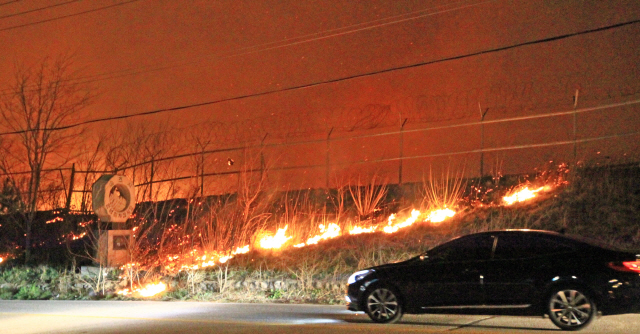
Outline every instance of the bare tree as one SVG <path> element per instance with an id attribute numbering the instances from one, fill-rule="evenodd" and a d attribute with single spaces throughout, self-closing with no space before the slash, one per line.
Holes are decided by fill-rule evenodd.
<path id="1" fill-rule="evenodd" d="M 173 154 L 168 124 L 158 124 L 153 126 L 146 123 L 128 124 L 124 131 L 113 130 L 104 141 L 105 161 L 106 168 L 116 171 L 124 171 L 136 185 L 140 185 L 137 190 L 137 201 L 149 200 L 154 201 L 160 192 L 160 187 L 154 186 L 154 182 L 170 176 L 164 175 L 174 171 L 172 160 L 163 158 Z"/>
<path id="2" fill-rule="evenodd" d="M 77 74 L 72 69 L 73 62 L 71 56 L 64 56 L 54 59 L 45 58 L 36 67 L 18 66 L 15 75 L 14 81 L 7 90 L 6 94 L 0 96 L 0 117 L 2 126 L 14 134 L 3 137 L 1 152 L 3 159 L 0 165 L 4 172 L 8 174 L 10 167 L 28 172 L 22 193 L 25 206 L 21 225 L 25 233 L 25 262 L 29 261 L 31 254 L 31 238 L 33 222 L 40 198 L 39 193 L 41 186 L 44 169 L 58 167 L 65 162 L 64 157 L 69 157 L 70 146 L 81 131 L 76 128 L 65 128 L 78 117 L 78 112 L 88 106 L 94 96 L 88 86 L 75 79 Z"/>

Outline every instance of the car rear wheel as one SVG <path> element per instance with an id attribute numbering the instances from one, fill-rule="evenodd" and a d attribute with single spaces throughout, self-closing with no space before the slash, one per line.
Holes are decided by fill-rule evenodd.
<path id="1" fill-rule="evenodd" d="M 597 311 L 595 303 L 580 289 L 574 288 L 558 289 L 552 293 L 548 301 L 548 307 L 547 311 L 551 320 L 555 325 L 564 330 L 580 330 L 588 326 L 595 316 Z"/>
<path id="2" fill-rule="evenodd" d="M 391 289 L 383 287 L 377 287 L 370 291 L 365 298 L 365 311 L 374 322 L 383 323 L 393 323 L 399 321 L 402 316 L 402 306 L 397 294 Z"/>

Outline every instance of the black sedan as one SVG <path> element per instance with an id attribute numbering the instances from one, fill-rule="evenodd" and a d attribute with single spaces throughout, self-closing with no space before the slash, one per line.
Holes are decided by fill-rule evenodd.
<path id="1" fill-rule="evenodd" d="M 403 262 L 383 265 L 355 272 L 349 279 L 346 297 L 349 311 L 365 311 L 374 322 L 389 323 L 398 321 L 404 313 L 455 312 L 461 311 L 501 314 L 521 310 L 528 314 L 548 315 L 553 323 L 564 330 L 578 330 L 587 326 L 598 313 L 603 315 L 636 312 L 640 309 L 640 256 L 633 253 L 615 250 L 576 238 L 553 232 L 525 230 L 506 230 L 480 233 L 459 237 L 438 246 L 421 255 Z"/>

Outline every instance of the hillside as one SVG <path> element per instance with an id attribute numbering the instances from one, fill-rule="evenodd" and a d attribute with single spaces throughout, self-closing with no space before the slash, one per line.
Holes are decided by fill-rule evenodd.
<path id="1" fill-rule="evenodd" d="M 425 221 L 424 216 L 392 233 L 384 232 L 382 226 L 399 226 L 411 216 L 411 209 L 419 205 L 416 200 L 380 202 L 381 212 L 360 220 L 354 214 L 335 228 L 341 231 L 324 238 L 315 238 L 316 243 L 298 244 L 301 235 L 310 235 L 313 226 L 327 221 L 326 217 L 315 216 L 289 207 L 287 221 L 282 214 L 277 225 L 263 227 L 252 239 L 252 246 L 227 258 L 201 257 L 182 258 L 181 267 L 170 270 L 167 262 L 161 263 L 166 267 L 128 267 L 106 270 L 103 276 L 92 275 L 88 268 L 81 273 L 44 266 L 26 269 L 11 261 L 0 263 L 0 299 L 71 298 L 141 298 L 140 290 L 147 283 L 163 282 L 168 289 L 152 298 L 211 300 L 341 303 L 347 275 L 355 270 L 379 264 L 407 259 L 453 237 L 480 231 L 516 228 L 552 230 L 594 239 L 621 248 L 640 250 L 640 165 L 623 165 L 583 168 L 573 171 L 562 169 L 532 175 L 470 181 L 458 179 L 441 184 L 431 183 L 432 195 L 453 194 L 446 203 L 457 210 L 455 215 L 440 222 Z M 504 195 L 525 185 L 541 189 L 533 198 L 509 205 L 504 203 Z M 279 234 L 283 241 L 278 248 L 264 249 L 259 246 L 259 239 L 274 238 Z M 354 226 L 379 227 L 375 232 L 355 234 L 346 233 L 354 230 Z M 387 213 L 391 209 L 399 217 L 392 221 Z M 126 287 L 138 289 L 137 293 L 126 295 Z M 387 194 L 384 199 L 395 198 Z M 329 231 L 329 224 L 323 228 Z"/>

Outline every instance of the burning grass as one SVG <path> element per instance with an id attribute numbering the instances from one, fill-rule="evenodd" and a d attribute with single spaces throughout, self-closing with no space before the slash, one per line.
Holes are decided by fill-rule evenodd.
<path id="1" fill-rule="evenodd" d="M 218 206 L 216 210 L 203 210 L 197 214 L 182 214 L 192 220 L 184 225 L 173 223 L 157 238 L 165 248 L 146 254 L 157 257 L 132 268 L 147 273 L 148 279 L 133 280 L 134 274 L 129 275 L 128 290 L 121 289 L 120 298 L 143 298 L 144 282 L 166 284 L 166 290 L 154 295 L 167 299 L 309 301 L 335 303 L 341 301 L 345 276 L 358 269 L 385 263 L 408 259 L 452 237 L 479 231 L 512 228 L 562 230 L 630 248 L 640 248 L 640 167 L 618 169 L 613 168 L 577 170 L 570 178 L 563 172 L 561 178 L 544 175 L 512 182 L 501 180 L 506 185 L 483 190 L 492 201 L 474 199 L 482 205 L 467 205 L 469 196 L 467 189 L 475 189 L 456 182 L 445 185 L 423 185 L 431 194 L 458 193 L 445 201 L 417 201 L 416 207 L 390 212 L 388 208 L 398 207 L 380 205 L 380 213 L 362 218 L 358 211 L 349 211 L 349 201 L 332 201 L 343 204 L 342 209 L 331 211 L 305 195 L 283 196 L 279 206 L 266 210 L 251 209 L 254 216 L 244 218 L 234 225 L 231 220 L 240 217 L 226 206 Z M 239 237 L 234 244 L 234 235 Z"/>
<path id="2" fill-rule="evenodd" d="M 409 254 L 403 252 L 399 253 L 396 249 L 415 250 L 407 247 L 406 237 L 414 234 L 400 233 L 402 231 L 438 227 L 442 230 L 459 231 L 451 227 L 460 225 L 453 222 L 457 210 L 466 210 L 459 205 L 463 196 L 464 182 L 457 175 L 453 182 L 435 182 L 431 176 L 429 183 L 424 183 L 424 198 L 421 202 L 422 209 L 412 209 L 397 213 L 391 213 L 383 220 L 372 216 L 378 209 L 380 202 L 387 190 L 373 184 L 359 188 L 350 188 L 351 197 L 357 209 L 351 219 L 344 219 L 345 214 L 331 215 L 326 213 L 326 206 L 322 212 L 306 197 L 286 195 L 280 211 L 258 213 L 263 217 L 274 217 L 263 221 L 265 226 L 271 221 L 277 227 L 271 231 L 267 228 L 254 229 L 255 238 L 247 238 L 248 232 L 243 230 L 244 239 L 250 241 L 249 245 L 238 247 L 233 251 L 221 249 L 221 244 L 214 245 L 217 250 L 202 250 L 192 243 L 192 249 L 185 254 L 169 254 L 165 260 L 168 264 L 163 267 L 166 272 L 173 273 L 184 271 L 193 276 L 193 271 L 211 267 L 220 268 L 233 258 L 237 257 L 232 265 L 243 263 L 245 267 L 251 267 L 252 263 L 241 260 L 249 258 L 253 263 L 257 260 L 263 266 L 288 271 L 300 280 L 300 285 L 305 291 L 310 289 L 310 282 L 320 273 L 326 273 L 327 268 L 331 268 L 334 275 L 347 273 L 363 266 L 375 265 L 386 262 L 399 260 Z M 324 248 L 323 244 L 336 245 L 338 250 L 350 237 L 368 235 L 372 235 L 371 240 L 377 240 L 373 253 L 365 255 L 357 260 L 340 251 L 323 250 L 318 253 L 317 247 Z M 528 193 L 527 197 L 518 195 L 529 189 L 522 186 L 504 197 L 505 201 L 514 196 L 522 203 L 537 196 L 538 191 Z M 404 241 L 391 247 L 384 243 L 384 239 L 395 240 L 386 235 L 397 235 L 404 236 Z M 189 239 L 198 232 L 195 225 L 190 235 L 184 235 Z M 212 226 L 211 222 L 201 221 L 197 225 Z M 364 202 L 369 203 L 365 215 L 362 209 Z M 426 233 L 434 235 L 434 230 L 417 234 L 422 236 Z M 424 247 L 416 247 L 415 251 L 424 251 Z M 223 247 L 237 246 L 226 242 Z M 196 290 L 191 277 L 191 290 Z M 245 221 L 252 221 L 252 217 L 244 217 Z M 327 256 L 335 261 L 323 261 Z M 418 243 L 422 242 L 425 237 L 419 237 Z M 364 250 L 354 254 L 363 255 Z M 209 212 L 209 217 L 214 217 L 213 212 Z M 295 261 L 287 261 L 292 256 Z M 239 258 L 239 254 L 248 254 Z M 496 203 L 497 207 L 504 203 Z M 313 224 L 318 224 L 314 230 Z"/>

